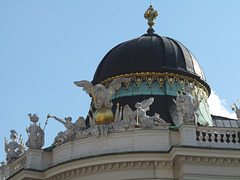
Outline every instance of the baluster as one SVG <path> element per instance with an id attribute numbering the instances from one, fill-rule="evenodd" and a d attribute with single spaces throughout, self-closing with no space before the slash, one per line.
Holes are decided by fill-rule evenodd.
<path id="1" fill-rule="evenodd" d="M 203 139 L 202 130 L 199 130 L 199 141 L 202 141 Z"/>
<path id="2" fill-rule="evenodd" d="M 212 142 L 218 143 L 216 142 L 218 142 L 217 137 L 218 137 L 218 133 L 213 129 L 213 133 Z"/>
<path id="3" fill-rule="evenodd" d="M 233 143 L 233 131 L 231 129 L 229 132 L 229 143 Z"/>
<path id="4" fill-rule="evenodd" d="M 203 140 L 203 142 L 206 142 L 206 136 L 207 132 L 204 130 L 202 130 Z"/>
<path id="5" fill-rule="evenodd" d="M 205 137 L 205 142 L 209 142 L 209 138 L 208 131 L 208 130 L 204 132 L 206 132 Z"/>
<path id="6" fill-rule="evenodd" d="M 239 131 L 235 131 L 236 135 L 235 139 L 236 143 L 239 143 L 239 136 L 238 135 Z"/>
<path id="7" fill-rule="evenodd" d="M 214 134 L 213 130 L 209 130 L 208 133 L 209 131 L 209 142 L 213 142 L 214 140 Z"/>
<path id="8" fill-rule="evenodd" d="M 217 143 L 220 143 L 221 141 L 221 135 L 220 130 L 217 130 Z"/>
<path id="9" fill-rule="evenodd" d="M 226 143 L 227 137 L 227 131 L 223 130 L 222 132 L 223 136 L 222 141 L 223 139 L 223 143 Z"/>

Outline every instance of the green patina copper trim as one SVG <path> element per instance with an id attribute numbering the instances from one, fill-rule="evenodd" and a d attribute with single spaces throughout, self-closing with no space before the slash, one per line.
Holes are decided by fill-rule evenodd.
<path id="1" fill-rule="evenodd" d="M 161 95 L 178 96 L 176 95 L 184 91 L 184 87 L 188 85 L 187 84 L 183 86 L 176 82 L 174 82 L 171 84 L 167 83 L 169 82 L 165 82 L 161 85 L 161 89 L 159 86 L 159 83 L 154 81 L 153 83 L 152 81 L 151 87 L 149 87 L 147 82 L 145 81 L 140 83 L 142 84 L 138 87 L 139 86 L 135 84 L 137 83 L 132 82 L 129 84 L 128 84 L 127 88 L 123 86 L 113 95 L 112 99 L 118 98 L 121 97 L 139 95 Z M 195 95 L 197 95 L 200 101 L 201 98 L 202 100 L 203 101 L 207 101 L 208 98 L 203 89 L 199 88 L 200 87 L 195 86 Z"/>
<path id="2" fill-rule="evenodd" d="M 126 74 L 106 79 L 100 83 L 108 87 L 111 82 L 115 79 L 122 78 L 130 78 L 130 80 L 129 81 L 124 83 L 125 84 L 125 88 L 128 89 L 131 84 L 135 83 L 137 89 L 143 86 L 146 86 L 146 82 L 147 83 L 147 87 L 151 88 L 153 84 L 153 83 L 157 83 L 159 89 L 163 88 L 164 85 L 168 84 L 171 89 L 173 88 L 174 84 L 178 84 L 181 88 L 181 90 L 184 90 L 185 85 L 195 86 L 196 88 L 204 94 L 204 96 L 208 97 L 209 95 L 208 89 L 202 84 L 195 79 L 187 76 L 171 73 L 166 73 L 148 72 L 144 73 L 136 73 Z"/>
<path id="3" fill-rule="evenodd" d="M 179 130 L 179 126 L 169 126 L 169 130 L 178 131 Z"/>

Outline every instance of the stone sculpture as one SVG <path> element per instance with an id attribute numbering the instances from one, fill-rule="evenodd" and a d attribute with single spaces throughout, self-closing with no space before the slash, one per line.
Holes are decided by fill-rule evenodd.
<path id="1" fill-rule="evenodd" d="M 74 123 L 70 122 L 72 121 L 72 119 L 71 117 L 67 117 L 63 119 L 58 118 L 55 116 L 47 116 L 53 118 L 63 124 L 66 128 L 66 129 L 63 133 L 62 131 L 57 134 L 59 135 L 56 136 L 54 141 L 52 145 L 60 145 L 71 140 L 75 139 L 77 132 L 81 131 L 86 128 L 86 126 L 85 121 L 83 117 L 79 117 L 79 119 Z"/>
<path id="2" fill-rule="evenodd" d="M 35 114 L 31 115 L 31 113 L 29 113 L 28 116 L 30 117 L 30 121 L 34 122 L 33 123 L 33 125 L 29 125 L 31 126 L 25 131 L 28 133 L 28 141 L 26 142 L 26 146 L 30 149 L 41 149 L 44 145 L 44 132 L 41 128 L 39 123 L 39 127 L 36 123 L 37 123 L 39 119 L 37 115 Z"/>
<path id="3" fill-rule="evenodd" d="M 97 125 L 94 119 L 89 115 L 88 114 L 90 127 L 82 133 L 84 135 L 81 137 L 86 137 L 90 135 L 96 135 L 94 136 L 99 137 L 101 135 L 107 136 L 108 134 L 109 125 L 107 124 L 105 124 Z"/>
<path id="4" fill-rule="evenodd" d="M 130 78 L 120 78 L 113 80 L 110 84 L 108 88 L 101 84 L 98 84 L 94 85 L 90 82 L 85 80 L 76 82 L 74 82 L 75 85 L 79 87 L 83 87 L 83 90 L 93 98 L 93 103 L 96 110 L 93 114 L 93 118 L 96 124 L 98 125 L 102 125 L 111 124 L 114 120 L 114 115 L 112 111 L 112 105 L 113 107 L 112 101 L 112 97 L 116 90 L 117 90 L 121 87 L 121 83 L 124 82 L 130 81 Z"/>
<path id="5" fill-rule="evenodd" d="M 156 112 L 154 116 L 149 116 L 145 113 L 150 110 L 150 105 L 152 105 L 154 101 L 154 98 L 150 98 L 146 100 L 145 100 L 140 103 L 141 102 L 137 102 L 135 105 L 136 109 L 134 112 L 128 105 L 124 106 L 123 115 L 123 119 L 125 123 L 125 127 L 134 127 L 132 126 L 145 128 L 160 129 L 169 129 L 167 128 L 171 125 L 167 123 L 162 119 L 161 119 L 159 114 L 157 114 Z"/>
<path id="6" fill-rule="evenodd" d="M 235 112 L 238 119 L 238 123 L 240 126 L 240 108 L 236 105 L 235 101 L 234 104 L 235 108 L 231 106 L 232 110 Z M 240 100 L 238 100 L 238 101 L 240 105 Z"/>
<path id="7" fill-rule="evenodd" d="M 74 123 L 71 122 L 72 118 L 70 117 L 66 118 L 63 120 L 54 116 L 47 116 L 53 118 L 60 122 L 65 126 L 67 130 L 63 132 L 59 132 L 54 141 L 52 145 L 56 145 L 57 146 L 75 139 L 81 139 L 86 138 L 90 136 L 94 136 L 98 137 L 102 135 L 106 136 L 111 133 L 121 132 L 123 131 L 132 130 L 136 127 L 142 128 L 157 129 L 169 129 L 170 124 L 165 122 L 157 113 L 153 116 L 149 116 L 145 113 L 149 110 L 150 105 L 154 102 L 154 98 L 150 98 L 141 102 L 141 103 L 137 102 L 135 106 L 137 110 L 133 111 L 127 104 L 122 111 L 122 106 L 119 110 L 119 103 L 116 109 L 114 121 L 109 124 L 97 124 L 93 117 L 88 114 L 89 121 L 90 127 L 86 129 L 86 124 L 84 118 L 81 117 Z M 105 104 L 107 103 L 102 103 Z"/>
<path id="8" fill-rule="evenodd" d="M 23 147 L 22 143 L 23 142 L 19 143 L 16 141 L 18 137 L 18 135 L 16 131 L 11 129 L 10 134 L 11 132 L 10 139 L 12 139 L 12 140 L 9 144 L 6 138 L 5 139 L 5 151 L 7 154 L 6 159 L 7 163 L 11 163 L 19 157 L 24 154 L 24 152 L 25 148 Z"/>
<path id="9" fill-rule="evenodd" d="M 240 122 L 240 109 L 236 109 L 236 114 L 239 122 Z M 239 124 L 240 124 L 240 123 L 239 123 Z"/>
<path id="10" fill-rule="evenodd" d="M 185 86 L 185 91 L 186 95 L 177 96 L 176 101 L 175 101 L 178 113 L 178 119 L 179 125 L 184 124 L 197 124 L 198 120 L 198 116 L 197 112 L 199 108 L 199 103 L 198 99 L 194 98 L 191 95 L 191 93 L 194 89 L 192 87 L 188 86 L 186 88 Z"/>
<path id="11" fill-rule="evenodd" d="M 129 78 L 118 78 L 120 79 L 116 79 L 111 82 L 108 88 L 107 89 L 104 85 L 98 84 L 94 85 L 90 82 L 85 80 L 81 81 L 78 81 L 74 82 L 75 85 L 79 87 L 83 87 L 83 90 L 92 97 L 93 97 L 94 103 L 95 108 L 98 109 L 105 107 L 110 109 L 112 106 L 111 98 L 112 96 L 115 92 L 115 90 L 117 90 L 121 87 L 121 83 L 124 82 L 126 82 L 130 80 Z"/>

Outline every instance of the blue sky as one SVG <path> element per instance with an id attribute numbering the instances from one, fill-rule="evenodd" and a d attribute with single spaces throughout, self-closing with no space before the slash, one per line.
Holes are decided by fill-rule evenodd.
<path id="1" fill-rule="evenodd" d="M 120 43 L 139 36 L 145 33 L 148 27 L 143 15 L 150 4 L 150 0 L 94 0 L 90 1 L 74 0 L 67 1 L 59 0 L 43 0 L 39 1 L 33 0 L 0 0 L 0 79 L 1 83 L 0 94 L 1 129 L 0 134 L 0 160 L 5 160 L 4 143 L 4 136 L 9 140 L 10 129 L 15 129 L 19 134 L 23 134 L 24 141 L 27 140 L 26 128 L 30 123 L 27 113 L 35 113 L 39 116 L 41 124 L 44 125 L 48 113 L 61 118 L 72 116 L 74 121 L 80 116 L 86 117 L 89 107 L 90 99 L 87 94 L 73 84 L 73 81 L 82 80 L 87 80 L 91 81 L 98 64 L 109 50 Z M 203 0 L 199 1 L 187 0 L 151 0 L 152 4 L 159 13 L 155 26 L 156 34 L 176 39 L 185 45 L 194 54 L 204 70 L 208 82 L 220 101 L 225 100 L 224 107 L 231 111 L 229 106 L 240 97 L 239 93 L 240 85 L 240 75 L 239 71 L 240 51 L 240 24 L 240 0 Z M 46 136 L 45 147 L 50 146 L 58 132 L 64 130 L 64 126 L 51 118 L 45 130 Z"/>

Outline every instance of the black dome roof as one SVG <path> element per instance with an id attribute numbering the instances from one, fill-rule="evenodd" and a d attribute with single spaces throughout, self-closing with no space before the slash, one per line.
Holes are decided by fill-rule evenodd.
<path id="1" fill-rule="evenodd" d="M 95 84 L 99 83 L 109 78 L 121 75 L 133 73 L 150 72 L 167 72 L 179 74 L 189 76 L 199 81 L 206 86 L 210 93 L 210 88 L 206 81 L 204 73 L 201 67 L 194 56 L 186 47 L 179 42 L 173 39 L 166 37 L 160 36 L 154 33 L 147 33 L 138 38 L 133 39 L 122 43 L 118 45 L 109 51 L 105 56 L 99 65 L 95 73 L 92 83 Z"/>

